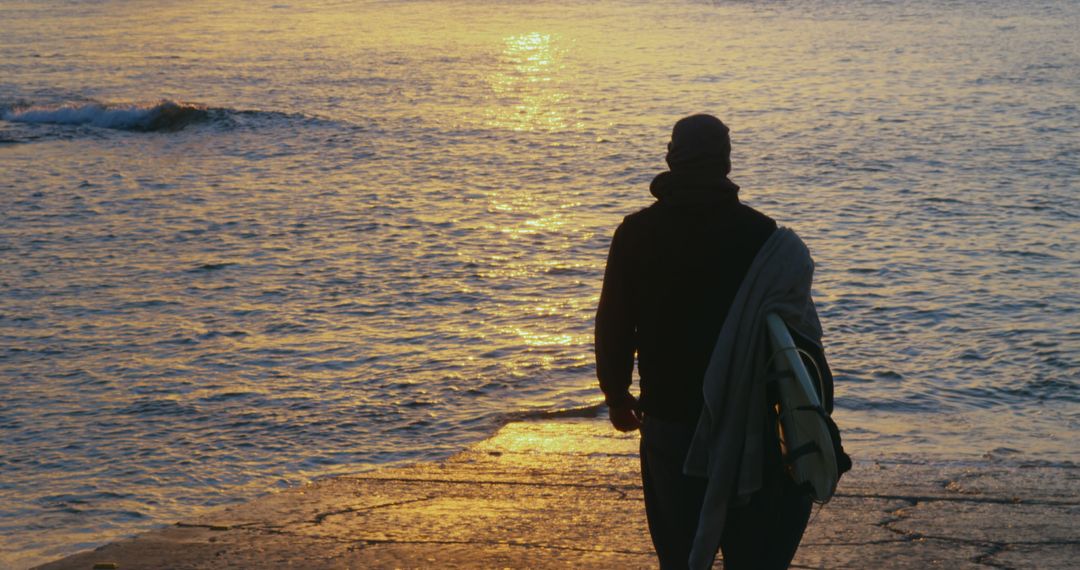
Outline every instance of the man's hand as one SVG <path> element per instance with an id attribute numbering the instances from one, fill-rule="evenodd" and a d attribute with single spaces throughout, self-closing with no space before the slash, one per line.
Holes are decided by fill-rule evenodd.
<path id="1" fill-rule="evenodd" d="M 640 412 L 629 406 L 609 407 L 609 416 L 612 424 L 618 431 L 625 432 L 635 431 L 641 427 L 641 417 Z"/>

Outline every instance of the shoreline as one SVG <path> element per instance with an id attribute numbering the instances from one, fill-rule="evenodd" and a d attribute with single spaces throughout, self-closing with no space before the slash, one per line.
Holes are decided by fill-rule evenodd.
<path id="1" fill-rule="evenodd" d="M 442 461 L 384 467 L 354 475 L 334 476 L 246 502 L 215 509 L 175 524 L 34 567 L 46 570 L 93 567 L 97 564 L 115 564 L 117 568 L 294 567 L 536 567 L 647 568 L 656 565 L 646 526 L 638 473 L 637 435 L 615 433 L 602 418 L 558 417 L 512 422 L 501 427 L 494 435 Z M 893 568 L 958 567 L 1016 567 L 1067 568 L 1080 556 L 1080 477 L 1073 467 L 1039 465 L 951 465 L 856 458 L 855 468 L 843 477 L 833 502 L 815 509 L 793 568 L 884 567 Z"/>

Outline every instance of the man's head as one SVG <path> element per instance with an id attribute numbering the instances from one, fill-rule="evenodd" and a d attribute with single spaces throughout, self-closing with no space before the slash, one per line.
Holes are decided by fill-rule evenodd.
<path id="1" fill-rule="evenodd" d="M 674 126 L 666 157 L 666 161 L 672 171 L 687 170 L 717 170 L 726 176 L 731 170 L 730 156 L 731 146 L 728 128 L 716 117 L 705 114 L 697 114 L 680 119 Z"/>

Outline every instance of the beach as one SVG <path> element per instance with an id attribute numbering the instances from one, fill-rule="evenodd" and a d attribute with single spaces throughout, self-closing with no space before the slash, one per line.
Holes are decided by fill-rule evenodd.
<path id="1" fill-rule="evenodd" d="M 421 463 L 332 478 L 199 515 L 157 530 L 37 567 L 42 570 L 87 569 L 95 567 L 136 568 L 647 568 L 656 566 L 645 521 L 637 461 L 637 435 L 616 433 L 602 418 L 569 418 L 510 423 L 490 438 L 443 461 Z M 1072 568 L 1080 553 L 1078 478 L 1075 468 L 1041 464 L 947 463 L 856 459 L 854 470 L 844 476 L 832 502 L 816 507 L 792 568 Z"/>

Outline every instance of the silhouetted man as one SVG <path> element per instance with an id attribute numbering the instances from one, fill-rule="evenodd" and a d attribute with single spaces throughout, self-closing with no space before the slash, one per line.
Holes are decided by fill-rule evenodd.
<path id="1" fill-rule="evenodd" d="M 614 427 L 624 432 L 641 428 L 641 466 L 648 525 L 662 568 L 687 568 L 708 480 L 684 475 L 684 464 L 703 405 L 703 380 L 719 333 L 745 275 L 758 252 L 778 227 L 771 218 L 739 202 L 739 187 L 727 178 L 731 170 L 729 129 L 718 119 L 708 115 L 692 115 L 675 123 L 666 158 L 670 170 L 655 177 L 649 190 L 658 199 L 654 204 L 625 218 L 612 239 L 596 321 L 597 372 Z M 783 468 L 775 426 L 775 412 L 770 409 L 764 436 L 760 489 L 746 497 L 733 498 L 728 504 L 720 544 L 726 569 L 786 568 L 795 553 L 810 512 L 811 499 L 795 487 Z M 639 400 L 629 393 L 636 354 L 641 383 Z"/>

